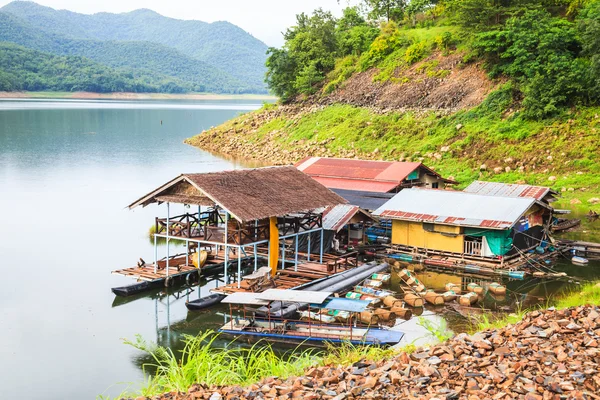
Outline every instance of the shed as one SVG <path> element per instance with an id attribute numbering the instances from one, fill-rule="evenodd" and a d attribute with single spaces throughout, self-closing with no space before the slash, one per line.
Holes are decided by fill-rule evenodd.
<path id="1" fill-rule="evenodd" d="M 543 235 L 543 227 L 550 216 L 550 209 L 540 204 L 533 197 L 503 197 L 482 195 L 463 192 L 431 190 L 413 188 L 401 192 L 374 212 L 374 215 L 392 220 L 392 243 L 416 248 L 431 249 L 436 251 L 492 257 L 504 255 L 511 251 L 518 235 L 533 237 L 539 241 Z M 519 247 L 528 248 L 533 243 L 526 241 Z"/>

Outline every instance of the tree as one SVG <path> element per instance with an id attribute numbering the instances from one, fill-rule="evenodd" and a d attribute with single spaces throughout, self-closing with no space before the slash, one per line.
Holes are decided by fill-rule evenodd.
<path id="1" fill-rule="evenodd" d="M 267 71 L 265 80 L 272 92 L 281 98 L 284 102 L 288 100 L 289 97 L 294 95 L 296 92 L 294 85 L 296 69 L 296 63 L 290 56 L 287 50 L 283 49 L 279 49 L 271 47 L 267 50 L 268 57 L 266 63 Z"/>
<path id="2" fill-rule="evenodd" d="M 365 7 L 369 10 L 368 13 L 369 17 L 373 19 L 379 19 L 384 18 L 388 21 L 400 21 L 404 16 L 404 12 L 407 5 L 407 0 L 362 0 Z"/>
<path id="3" fill-rule="evenodd" d="M 370 45 L 379 34 L 379 29 L 373 26 L 366 21 L 361 14 L 358 7 L 349 7 L 343 10 L 343 16 L 338 20 L 336 28 L 336 35 L 338 46 L 338 52 L 340 56 L 351 55 L 359 55 L 368 49 Z"/>

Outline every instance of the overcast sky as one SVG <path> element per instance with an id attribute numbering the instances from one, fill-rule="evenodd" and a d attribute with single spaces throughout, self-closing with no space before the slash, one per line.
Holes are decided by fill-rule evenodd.
<path id="1" fill-rule="evenodd" d="M 338 0 L 101 0 L 35 0 L 36 3 L 58 9 L 66 9 L 76 12 L 90 14 L 100 12 L 110 12 L 117 13 L 126 12 L 141 8 L 148 8 L 168 17 L 183 19 L 194 19 L 209 22 L 225 20 L 237 25 L 270 46 L 281 46 L 283 42 L 281 33 L 289 26 L 294 24 L 296 14 L 303 12 L 308 13 L 319 7 L 331 11 L 338 17 L 341 13 L 341 9 L 346 5 L 348 0 L 341 0 L 338 5 Z M 0 6 L 10 3 L 10 0 L 0 0 Z"/>

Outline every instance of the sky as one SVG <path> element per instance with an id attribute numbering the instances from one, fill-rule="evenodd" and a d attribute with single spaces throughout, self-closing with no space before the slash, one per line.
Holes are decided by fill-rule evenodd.
<path id="1" fill-rule="evenodd" d="M 91 14 L 99 12 L 108 12 L 117 13 L 126 12 L 141 8 L 148 8 L 168 17 L 180 19 L 192 19 L 210 22 L 224 20 L 237 25 L 270 46 L 279 47 L 283 44 L 282 32 L 288 27 L 295 23 L 295 15 L 302 12 L 309 13 L 319 7 L 331 11 L 337 16 L 341 15 L 341 11 L 347 4 L 349 0 L 282 0 L 162 0 L 35 0 L 36 3 L 57 9 L 65 9 L 80 13 Z M 0 7 L 11 2 L 10 0 L 0 0 Z"/>

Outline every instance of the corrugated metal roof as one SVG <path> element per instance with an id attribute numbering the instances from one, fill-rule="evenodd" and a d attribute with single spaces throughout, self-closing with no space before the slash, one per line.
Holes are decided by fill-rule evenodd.
<path id="1" fill-rule="evenodd" d="M 367 191 L 338 189 L 333 188 L 332 191 L 336 193 L 348 201 L 349 204 L 356 205 L 365 210 L 371 211 L 375 210 L 381 206 L 395 195 L 394 193 L 368 192 Z"/>
<path id="2" fill-rule="evenodd" d="M 237 292 L 229 295 L 222 300 L 222 303 L 230 304 L 251 305 L 268 305 L 269 301 L 264 300 L 257 297 L 258 293 L 241 292 Z"/>
<path id="3" fill-rule="evenodd" d="M 353 312 L 362 312 L 370 305 L 371 301 L 365 300 L 352 299 L 342 298 L 333 298 L 327 303 L 322 308 L 333 310 Z"/>
<path id="4" fill-rule="evenodd" d="M 346 204 L 342 204 L 334 207 L 327 207 L 323 212 L 322 226 L 326 230 L 332 230 L 337 232 L 350 222 L 349 221 L 359 212 L 360 212 L 360 208 L 357 206 Z"/>
<path id="5" fill-rule="evenodd" d="M 300 290 L 278 289 L 269 289 L 261 293 L 257 293 L 256 297 L 262 300 L 273 301 L 296 302 L 322 304 L 328 297 L 332 295 L 332 292 L 331 292 Z"/>
<path id="6" fill-rule="evenodd" d="M 386 218 L 428 222 L 451 225 L 478 227 L 490 229 L 507 229 L 512 227 L 519 219 L 535 202 L 534 198 L 518 198 L 490 196 L 454 191 L 433 190 L 412 188 L 403 190 L 374 212 L 374 215 Z"/>
<path id="7" fill-rule="evenodd" d="M 486 195 L 508 197 L 531 197 L 541 201 L 551 190 L 550 188 L 546 187 L 518 184 L 511 184 L 496 182 L 475 181 L 463 190 L 465 192 Z"/>

